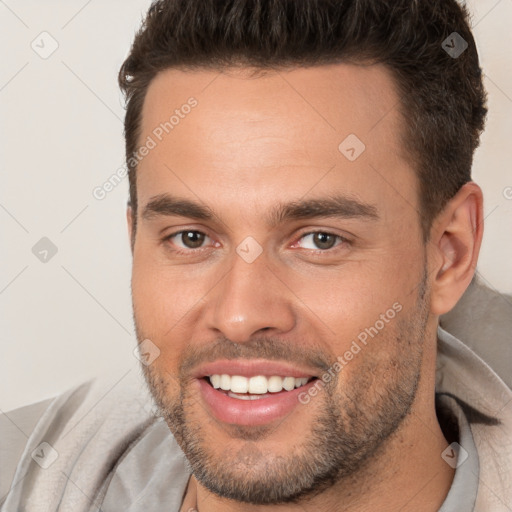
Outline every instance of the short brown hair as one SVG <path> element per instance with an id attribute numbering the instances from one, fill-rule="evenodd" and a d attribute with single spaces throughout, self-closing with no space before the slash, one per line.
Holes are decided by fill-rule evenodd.
<path id="1" fill-rule="evenodd" d="M 419 178 L 422 234 L 427 241 L 433 220 L 464 183 L 470 181 L 473 156 L 485 123 L 486 98 L 476 46 L 471 32 L 467 9 L 454 0 L 159 0 L 152 4 L 119 73 L 119 84 L 127 99 L 125 122 L 126 154 L 130 187 L 130 203 L 134 211 L 134 235 L 137 208 L 135 152 L 140 134 L 142 106 L 148 86 L 157 73 L 168 68 L 220 70 L 235 66 L 244 66 L 262 70 L 312 66 L 344 62 L 384 64 L 392 71 L 401 100 L 399 106 L 404 120 L 403 145 Z M 448 38 L 448 46 L 454 46 L 453 33 L 466 49 L 457 57 L 445 50 L 443 43 Z"/>

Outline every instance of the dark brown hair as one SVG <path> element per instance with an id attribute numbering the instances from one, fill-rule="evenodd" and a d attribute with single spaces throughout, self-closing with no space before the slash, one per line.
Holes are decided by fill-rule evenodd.
<path id="1" fill-rule="evenodd" d="M 454 0 L 159 0 L 152 4 L 119 73 L 119 84 L 126 96 L 127 104 L 125 122 L 126 153 L 130 187 L 130 202 L 136 218 L 137 207 L 135 154 L 140 133 L 142 107 L 148 86 L 157 73 L 168 68 L 220 70 L 235 66 L 268 70 L 346 62 L 366 64 L 379 63 L 388 67 L 393 74 L 401 101 L 399 106 L 404 120 L 402 138 L 405 151 L 419 178 L 422 231 L 426 241 L 433 220 L 464 183 L 470 181 L 473 156 L 486 120 L 486 99 L 476 46 L 470 29 L 468 11 Z M 450 55 L 442 43 L 455 31 L 467 47 L 459 56 Z M 455 46 L 452 38 L 447 45 Z"/>

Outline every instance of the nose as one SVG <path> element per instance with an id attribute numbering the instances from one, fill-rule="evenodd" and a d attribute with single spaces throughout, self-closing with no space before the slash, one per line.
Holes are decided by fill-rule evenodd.
<path id="1" fill-rule="evenodd" d="M 231 269 L 211 292 L 207 317 L 208 327 L 220 333 L 233 342 L 242 343 L 248 341 L 254 336 L 264 331 L 268 334 L 282 334 L 292 330 L 296 322 L 293 306 L 293 294 L 286 285 L 269 266 L 263 252 L 253 263 L 248 263 L 235 253 Z"/>

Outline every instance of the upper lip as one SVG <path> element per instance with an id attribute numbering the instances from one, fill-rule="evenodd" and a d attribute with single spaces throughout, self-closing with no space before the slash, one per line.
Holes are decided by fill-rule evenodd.
<path id="1" fill-rule="evenodd" d="M 273 361 L 258 359 L 260 360 L 247 360 L 237 359 L 235 360 L 219 360 L 200 365 L 193 374 L 193 377 L 200 378 L 216 374 L 221 374 L 236 375 L 248 377 L 256 376 L 260 375 L 265 376 L 276 376 L 302 378 L 315 376 L 314 372 L 303 367 L 284 362 Z"/>

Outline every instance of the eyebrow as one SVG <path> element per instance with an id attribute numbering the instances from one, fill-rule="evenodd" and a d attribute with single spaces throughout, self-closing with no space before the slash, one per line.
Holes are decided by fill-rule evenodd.
<path id="1" fill-rule="evenodd" d="M 215 215 L 213 211 L 208 207 L 186 199 L 177 198 L 168 194 L 162 194 L 152 198 L 146 205 L 143 210 L 142 215 L 142 219 L 150 220 L 156 217 L 165 216 L 179 216 L 193 218 L 199 220 L 211 220 Z"/>
<path id="2" fill-rule="evenodd" d="M 267 220 L 270 226 L 274 226 L 286 221 L 297 220 L 312 219 L 322 217 L 331 217 L 349 219 L 375 220 L 379 219 L 378 211 L 375 205 L 369 204 L 344 195 L 335 195 L 324 198 L 304 200 L 299 200 L 284 204 L 276 205 Z"/>
<path id="3" fill-rule="evenodd" d="M 269 226 L 273 227 L 287 221 L 311 219 L 322 217 L 332 217 L 349 219 L 376 220 L 380 219 L 376 205 L 366 203 L 344 195 L 333 195 L 325 198 L 293 201 L 288 203 L 280 204 L 273 207 L 266 219 Z M 187 199 L 175 197 L 168 194 L 162 194 L 152 198 L 143 209 L 142 218 L 148 220 L 163 216 L 180 216 L 205 221 L 212 220 L 219 217 L 212 209 L 205 205 Z"/>

